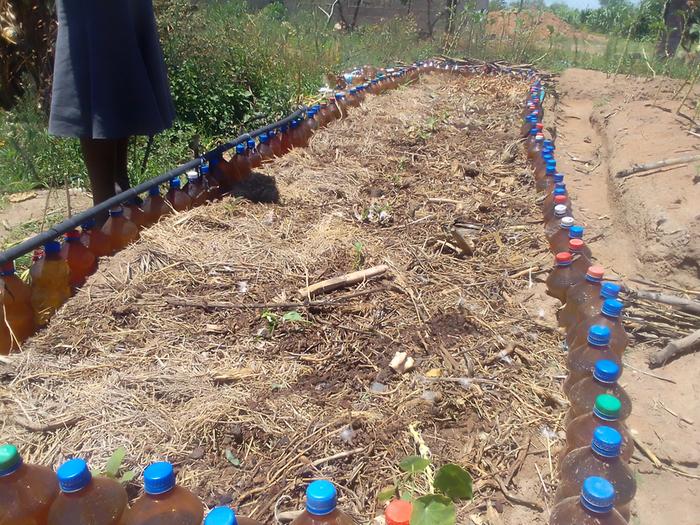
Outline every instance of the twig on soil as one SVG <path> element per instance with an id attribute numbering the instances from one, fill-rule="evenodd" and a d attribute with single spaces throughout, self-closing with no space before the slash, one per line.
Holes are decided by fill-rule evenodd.
<path id="1" fill-rule="evenodd" d="M 621 178 L 628 177 L 637 173 L 648 171 L 668 166 L 693 162 L 700 161 L 700 154 L 690 155 L 670 159 L 666 159 L 654 162 L 642 164 L 635 164 L 630 168 L 623 170 L 617 172 L 616 177 Z"/>
<path id="2" fill-rule="evenodd" d="M 637 291 L 631 291 L 635 296 L 639 298 L 675 306 L 684 311 L 700 314 L 700 302 L 668 294 L 659 293 L 646 290 L 639 290 Z"/>
<path id="3" fill-rule="evenodd" d="M 640 440 L 636 436 L 632 435 L 633 442 L 639 449 L 652 463 L 655 467 L 659 468 L 663 467 L 661 462 L 651 449 Z"/>
<path id="4" fill-rule="evenodd" d="M 666 347 L 650 357 L 649 364 L 650 368 L 657 368 L 663 366 L 670 360 L 682 354 L 688 353 L 700 349 L 700 329 L 682 338 L 670 342 Z"/>
<path id="5" fill-rule="evenodd" d="M 645 371 L 635 367 L 627 362 L 628 361 L 623 361 L 624 366 L 634 371 L 653 378 L 674 384 L 678 383 L 674 380 Z"/>
<path id="6" fill-rule="evenodd" d="M 72 416 L 45 424 L 41 424 L 30 421 L 20 417 L 15 417 L 15 423 L 32 432 L 50 432 L 55 430 L 72 426 L 84 418 L 82 416 Z"/>
<path id="7" fill-rule="evenodd" d="M 383 264 L 370 268 L 350 273 L 322 281 L 300 289 L 297 292 L 298 295 L 304 297 L 311 297 L 317 294 L 322 294 L 342 288 L 354 285 L 384 274 L 389 268 L 387 265 Z"/>

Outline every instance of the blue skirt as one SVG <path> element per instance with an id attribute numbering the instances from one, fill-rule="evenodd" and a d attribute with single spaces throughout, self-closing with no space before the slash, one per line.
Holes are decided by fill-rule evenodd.
<path id="1" fill-rule="evenodd" d="M 159 41 L 151 0 L 56 0 L 58 23 L 49 130 L 52 135 L 86 138 L 116 139 L 136 135 L 153 135 L 171 126 L 174 116 L 174 108 L 169 89 L 165 64 Z"/>

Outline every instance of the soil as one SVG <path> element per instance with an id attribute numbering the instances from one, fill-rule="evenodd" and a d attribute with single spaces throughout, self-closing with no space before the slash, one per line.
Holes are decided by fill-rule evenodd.
<path id="1" fill-rule="evenodd" d="M 539 40 L 541 45 L 547 44 L 549 36 L 572 38 L 579 38 L 582 42 L 589 41 L 601 42 L 606 40 L 603 36 L 579 31 L 550 11 L 534 11 L 524 10 L 519 13 L 512 11 L 491 11 L 488 16 L 487 29 L 489 36 L 496 39 L 511 37 L 518 32 L 523 39 L 532 31 L 533 44 Z M 549 26 L 553 29 L 551 36 Z"/>

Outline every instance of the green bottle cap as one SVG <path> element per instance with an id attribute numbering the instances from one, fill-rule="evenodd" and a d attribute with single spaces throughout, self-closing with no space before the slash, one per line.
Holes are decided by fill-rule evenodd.
<path id="1" fill-rule="evenodd" d="M 599 418 L 610 421 L 617 420 L 621 409 L 621 402 L 615 396 L 607 394 L 601 394 L 596 399 L 594 409 L 594 414 L 598 416 Z"/>
<path id="2" fill-rule="evenodd" d="M 15 470 L 21 462 L 21 457 L 17 448 L 13 445 L 9 444 L 0 446 L 0 476 L 9 474 Z"/>

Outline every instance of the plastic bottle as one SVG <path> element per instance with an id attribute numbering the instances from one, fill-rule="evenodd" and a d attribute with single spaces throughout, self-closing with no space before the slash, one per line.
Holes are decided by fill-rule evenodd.
<path id="1" fill-rule="evenodd" d="M 95 227 L 96 223 L 93 217 L 82 224 L 81 229 L 82 230 L 81 241 L 97 258 L 110 255 L 112 252 L 111 241 L 108 236 L 103 233 L 101 229 Z"/>
<path id="2" fill-rule="evenodd" d="M 324 101 L 320 105 L 319 118 L 320 126 L 325 127 L 332 121 L 332 117 L 328 103 Z"/>
<path id="3" fill-rule="evenodd" d="M 546 238 L 549 239 L 561 229 L 561 223 L 563 218 L 571 215 L 567 214 L 567 209 L 566 205 L 562 204 L 558 204 L 553 207 L 552 217 L 545 223 L 544 232 Z"/>
<path id="4" fill-rule="evenodd" d="M 283 155 L 282 148 L 282 143 L 280 134 L 278 130 L 270 130 L 268 133 L 270 147 L 272 152 L 273 157 L 280 157 Z"/>
<path id="5" fill-rule="evenodd" d="M 535 125 L 537 121 L 536 116 L 531 113 L 525 117 L 520 129 L 520 138 L 529 138 L 531 131 Z"/>
<path id="6" fill-rule="evenodd" d="M 621 287 L 615 283 L 611 282 L 603 282 L 598 296 L 589 300 L 578 308 L 575 322 L 570 325 L 567 333 L 571 332 L 573 334 L 576 330 L 579 324 L 594 317 L 600 312 L 603 302 L 608 299 L 614 299 L 618 298 Z"/>
<path id="7" fill-rule="evenodd" d="M 297 119 L 296 119 L 291 122 L 290 127 L 290 138 L 292 147 L 296 148 L 300 148 L 308 146 L 308 141 L 305 130 L 303 128 L 303 122 Z"/>
<path id="8" fill-rule="evenodd" d="M 543 203 L 547 201 L 547 196 L 552 195 L 554 190 L 558 188 L 565 189 L 566 191 L 566 185 L 564 181 L 564 176 L 561 172 L 557 172 L 552 175 L 546 175 L 544 182 L 544 186 L 543 191 L 546 195 L 545 199 Z"/>
<path id="9" fill-rule="evenodd" d="M 622 435 L 613 428 L 606 426 L 599 426 L 594 430 L 589 446 L 585 446 L 572 451 L 563 461 L 560 466 L 560 482 L 555 498 L 555 504 L 567 498 L 575 495 L 584 480 L 591 476 L 596 476 L 604 478 L 613 486 L 615 494 L 615 508 L 627 522 L 630 517 L 630 504 L 636 492 L 636 483 L 632 472 L 625 462 L 620 459 L 620 449 L 622 441 Z"/>
<path id="10" fill-rule="evenodd" d="M 568 250 L 569 244 L 568 244 L 570 232 L 570 228 L 574 226 L 574 219 L 570 215 L 562 218 L 559 224 L 559 228 L 549 237 L 549 248 L 552 253 L 557 253 Z"/>
<path id="11" fill-rule="evenodd" d="M 593 408 L 584 414 L 572 419 L 566 427 L 566 446 L 562 452 L 561 457 L 563 458 L 572 451 L 578 448 L 588 446 L 595 429 L 600 426 L 608 426 L 618 431 L 622 435 L 621 458 L 625 463 L 629 463 L 634 450 L 634 444 L 624 420 L 621 416 L 621 401 L 612 394 L 599 394 L 596 398 Z"/>
<path id="12" fill-rule="evenodd" d="M 85 284 L 87 277 L 96 271 L 97 267 L 97 258 L 81 241 L 81 233 L 77 230 L 71 230 L 64 235 L 64 242 L 61 248 L 61 256 L 67 263 L 70 269 L 70 285 L 73 291 Z"/>
<path id="13" fill-rule="evenodd" d="M 614 507 L 615 491 L 611 483 L 601 477 L 589 477 L 583 483 L 580 496 L 573 496 L 563 500 L 553 508 L 550 518 L 549 525 L 627 525 L 626 521 Z"/>
<path id="14" fill-rule="evenodd" d="M 147 218 L 141 207 L 141 203 L 139 197 L 133 197 L 127 201 L 122 205 L 124 212 L 124 217 L 136 225 L 140 230 L 144 227 L 147 221 Z"/>
<path id="15" fill-rule="evenodd" d="M 409 525 L 413 508 L 411 501 L 401 500 L 392 500 L 385 510 L 385 521 L 386 525 Z"/>
<path id="16" fill-rule="evenodd" d="M 618 381 L 622 368 L 616 363 L 609 360 L 598 360 L 596 364 L 592 375 L 583 379 L 572 386 L 569 392 L 570 407 L 564 422 L 566 428 L 573 420 L 582 415 L 591 413 L 599 395 L 608 394 L 617 398 L 620 403 L 619 420 L 626 421 L 632 410 L 632 403 L 630 397 Z"/>
<path id="17" fill-rule="evenodd" d="M 557 314 L 558 318 L 559 326 L 566 327 L 570 326 L 575 322 L 578 309 L 581 305 L 589 301 L 590 299 L 599 295 L 604 273 L 603 267 L 595 265 L 590 265 L 587 270 L 583 280 L 573 286 L 567 291 L 565 305 Z"/>
<path id="18" fill-rule="evenodd" d="M 339 108 L 335 97 L 328 99 L 328 104 L 331 120 L 337 120 L 341 118 L 341 113 Z"/>
<path id="19" fill-rule="evenodd" d="M 262 133 L 259 137 L 259 144 L 257 147 L 257 151 L 260 157 L 261 162 L 272 159 L 273 155 L 269 140 L 269 135 L 266 133 Z"/>
<path id="20" fill-rule="evenodd" d="M 60 491 L 50 508 L 46 525 L 114 525 L 118 524 L 127 506 L 127 495 L 125 490 L 117 481 L 103 477 L 92 477 L 86 462 L 82 459 L 76 458 L 63 463 L 58 469 L 57 474 Z"/>
<path id="21" fill-rule="evenodd" d="M 192 200 L 181 187 L 181 182 L 179 177 L 175 177 L 170 180 L 169 189 L 166 194 L 165 199 L 174 210 L 180 212 L 190 209 L 192 205 Z"/>
<path id="22" fill-rule="evenodd" d="M 567 397 L 572 386 L 582 379 L 589 376 L 593 372 L 596 362 L 601 359 L 611 360 L 621 366 L 621 354 L 619 354 L 610 346 L 611 334 L 610 327 L 596 324 L 591 326 L 588 330 L 587 341 L 585 345 L 581 345 L 570 348 L 567 357 L 567 364 L 569 373 L 563 385 L 563 390 Z"/>
<path id="23" fill-rule="evenodd" d="M 563 195 L 564 196 L 568 196 L 567 190 L 565 184 L 561 183 L 556 185 L 556 187 L 552 189 L 552 191 L 548 193 L 544 200 L 542 204 L 542 210 L 544 215 L 546 216 L 547 212 L 551 210 L 555 203 L 555 197 Z M 563 180 L 563 175 L 557 173 L 556 178 L 562 178 Z"/>
<path id="24" fill-rule="evenodd" d="M 157 462 L 149 465 L 144 472 L 144 494 L 137 499 L 128 510 L 124 512 L 120 525 L 201 525 L 203 517 L 203 507 L 198 497 L 188 490 L 177 485 L 173 468 L 169 462 Z"/>
<path id="25" fill-rule="evenodd" d="M 335 103 L 338 108 L 339 112 L 338 119 L 343 119 L 347 117 L 348 106 L 345 101 L 345 95 L 341 92 L 335 94 Z"/>
<path id="26" fill-rule="evenodd" d="M 535 181 L 535 188 L 538 193 L 544 192 L 551 183 L 548 179 L 552 179 L 556 173 L 556 160 L 553 158 L 546 160 L 544 175 Z"/>
<path id="27" fill-rule="evenodd" d="M 0 447 L 0 525 L 45 525 L 50 506 L 57 496 L 59 491 L 58 483 L 55 474 L 50 468 L 24 463 L 15 445 L 5 444 Z"/>
<path id="28" fill-rule="evenodd" d="M 236 155 L 230 160 L 230 164 L 234 166 L 234 170 L 227 173 L 226 185 L 229 189 L 233 185 L 249 177 L 251 172 L 250 158 L 248 154 L 247 145 L 244 143 L 237 144 L 235 149 Z"/>
<path id="29" fill-rule="evenodd" d="M 569 288 L 578 282 L 580 278 L 572 272 L 572 255 L 568 252 L 561 252 L 555 255 L 555 266 L 550 272 L 546 280 L 547 294 L 565 303 Z"/>
<path id="30" fill-rule="evenodd" d="M 192 202 L 193 207 L 202 205 L 207 202 L 208 192 L 205 183 L 199 172 L 196 170 L 189 170 L 186 174 L 188 181 L 185 190 Z"/>
<path id="31" fill-rule="evenodd" d="M 221 506 L 213 509 L 208 513 L 204 521 L 204 525 L 262 525 L 261 522 L 249 518 L 237 516 L 232 508 Z"/>
<path id="32" fill-rule="evenodd" d="M 172 210 L 160 193 L 160 189 L 157 185 L 149 188 L 148 196 L 145 200 L 142 207 L 145 217 L 145 221 L 144 226 L 149 226 L 156 223 L 163 216 L 172 213 Z"/>
<path id="33" fill-rule="evenodd" d="M 280 127 L 280 136 L 281 150 L 283 156 L 290 151 L 292 147 L 291 138 L 290 125 L 286 124 Z"/>
<path id="34" fill-rule="evenodd" d="M 262 166 L 262 158 L 256 147 L 255 139 L 247 139 L 247 151 L 246 153 L 248 160 L 251 171 L 258 168 Z"/>
<path id="35" fill-rule="evenodd" d="M 313 482 L 307 487 L 306 496 L 306 508 L 304 512 L 293 521 L 291 525 L 355 525 L 354 520 L 337 508 L 337 492 L 334 485 L 330 482 L 325 480 L 318 480 Z"/>
<path id="36" fill-rule="evenodd" d="M 120 206 L 109 210 L 109 217 L 102 228 L 103 233 L 109 236 L 113 254 L 139 239 L 139 234 L 138 227 L 133 223 L 124 217 L 123 210 Z"/>
<path id="37" fill-rule="evenodd" d="M 0 320 L 2 324 L 2 339 L 0 339 L 0 354 L 6 355 L 13 351 L 19 350 L 19 345 L 32 335 L 35 331 L 34 316 L 31 300 L 31 288 L 16 275 L 14 263 L 10 261 L 0 267 L 0 281 L 2 285 L 2 296 L 5 318 Z"/>
<path id="38" fill-rule="evenodd" d="M 320 128 L 319 123 L 317 117 L 317 113 L 315 109 L 307 110 L 307 118 L 305 122 L 307 136 L 310 138 L 312 134 L 316 132 Z"/>
<path id="39" fill-rule="evenodd" d="M 206 199 L 210 201 L 218 199 L 221 195 L 222 191 L 221 184 L 211 172 L 210 164 L 204 164 L 199 167 L 201 177 L 206 188 Z"/>
<path id="40" fill-rule="evenodd" d="M 623 326 L 620 318 L 623 306 L 622 302 L 616 299 L 606 299 L 601 306 L 599 314 L 577 325 L 575 330 L 568 330 L 566 341 L 570 352 L 574 350 L 579 346 L 584 346 L 586 341 L 589 328 L 594 325 L 598 325 L 607 326 L 611 332 L 610 347 L 617 355 L 621 357 L 629 342 L 629 338 Z"/>
<path id="41" fill-rule="evenodd" d="M 572 255 L 573 259 L 572 265 L 574 273 L 580 276 L 580 280 L 583 280 L 589 267 L 593 265 L 593 262 L 590 248 L 585 243 L 582 238 L 569 238 L 569 251 Z"/>
<path id="42" fill-rule="evenodd" d="M 51 317 L 60 306 L 71 297 L 70 280 L 70 270 L 66 261 L 61 258 L 61 246 L 59 242 L 51 241 L 44 245 L 44 256 L 33 264 L 30 270 L 31 282 L 31 302 L 34 313 L 34 322 L 37 327 L 45 326 Z"/>
<path id="43" fill-rule="evenodd" d="M 543 220 L 546 229 L 551 222 L 555 214 L 555 206 L 563 206 L 566 211 L 563 216 L 572 216 L 572 206 L 565 189 L 557 188 L 553 192 L 553 196 L 551 204 L 547 207 L 543 207 Z"/>

